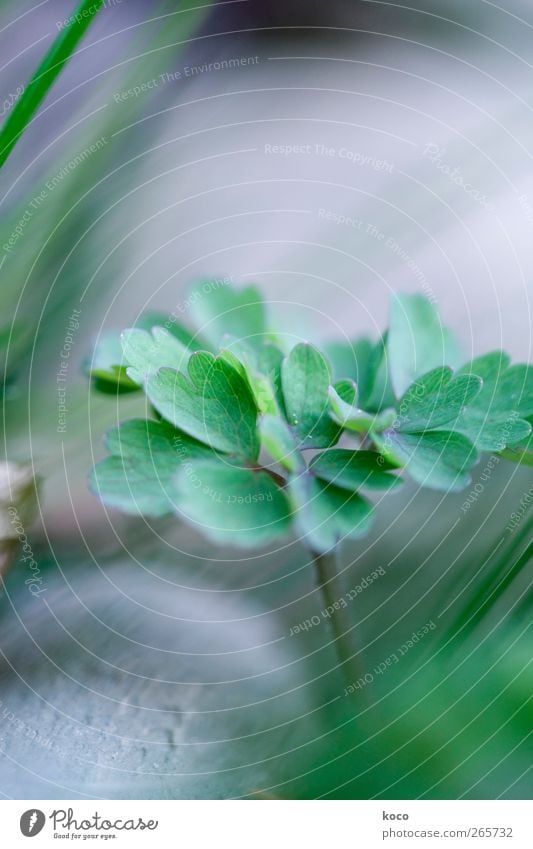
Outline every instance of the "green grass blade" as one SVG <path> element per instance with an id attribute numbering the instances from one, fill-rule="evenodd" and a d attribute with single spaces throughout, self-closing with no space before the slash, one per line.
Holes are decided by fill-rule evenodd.
<path id="1" fill-rule="evenodd" d="M 4 164 L 57 78 L 75 51 L 76 47 L 85 34 L 106 0 L 83 0 L 72 17 L 72 22 L 57 37 L 11 113 L 0 133 L 0 167 Z"/>
<path id="2" fill-rule="evenodd" d="M 533 555 L 533 545 L 531 541 L 532 521 L 525 519 L 522 528 L 514 535 L 492 563 L 488 557 L 486 570 L 481 578 L 475 585 L 475 592 L 469 596 L 460 613 L 456 616 L 452 626 L 448 628 L 445 640 L 454 637 L 460 634 L 463 641 L 486 617 L 505 592 L 528 565 Z"/>
<path id="3" fill-rule="evenodd" d="M 501 451 L 499 454 L 503 459 L 520 465 L 533 466 L 533 450 L 524 446 L 513 446 Z"/>

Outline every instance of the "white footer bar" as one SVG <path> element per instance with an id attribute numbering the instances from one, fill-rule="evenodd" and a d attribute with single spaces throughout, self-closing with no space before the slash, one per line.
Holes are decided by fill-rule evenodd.
<path id="1" fill-rule="evenodd" d="M 509 849 L 529 849 L 533 848 L 532 803 L 525 801 L 269 801 L 259 805 L 249 801 L 40 801 L 10 801 L 0 801 L 1 845 L 6 847 L 31 846 L 35 848 L 76 844 L 80 845 L 128 847 L 186 847 L 247 849 L 291 849 L 298 846 L 307 849 L 370 849 L 377 847 L 407 847 L 425 849 L 451 847 L 497 847 Z"/>

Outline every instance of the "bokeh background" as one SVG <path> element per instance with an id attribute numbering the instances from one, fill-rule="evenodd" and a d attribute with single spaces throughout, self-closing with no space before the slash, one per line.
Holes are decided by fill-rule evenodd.
<path id="1" fill-rule="evenodd" d="M 465 358 L 502 346 L 521 362 L 531 359 L 533 13 L 527 0 L 422 2 L 233 0 L 213 4 L 109 0 L 1 172 L 0 349 L 6 380 L 3 402 L 3 459 L 30 467 L 40 481 L 36 518 L 25 528 L 47 591 L 32 596 L 20 551 L 3 544 L 12 562 L 0 598 L 0 794 L 9 798 L 528 798 L 532 788 L 531 561 L 531 472 L 500 462 L 482 479 L 484 462 L 473 473 L 482 490 L 465 510 L 466 492 L 443 497 L 411 486 L 383 501 L 373 536 L 342 547 L 342 584 L 349 590 L 379 566 L 384 572 L 350 607 L 363 670 L 373 670 L 429 621 L 437 626 L 397 664 L 365 688 L 356 704 L 347 698 L 326 624 L 291 638 L 290 630 L 322 607 L 305 550 L 292 539 L 280 550 L 253 554 L 218 550 L 177 521 L 146 522 L 106 510 L 87 489 L 88 470 L 104 453 L 102 435 L 116 420 L 145 412 L 139 397 L 105 398 L 92 392 L 82 366 L 103 331 L 131 326 L 144 310 L 180 311 L 187 320 L 187 290 L 194 281 L 216 277 L 261 285 L 275 326 L 296 338 L 327 340 L 379 334 L 386 324 L 391 292 L 423 292 L 436 301 L 444 319 L 463 339 Z M 74 7 L 70 2 L 3 2 L 0 12 L 2 122 Z M 73 310 L 77 311 L 66 387 L 68 412 L 64 432 L 58 432 L 57 373 Z M 523 511 L 517 528 L 507 529 L 516 510 Z M 6 505 L 13 493 L 3 480 Z"/>

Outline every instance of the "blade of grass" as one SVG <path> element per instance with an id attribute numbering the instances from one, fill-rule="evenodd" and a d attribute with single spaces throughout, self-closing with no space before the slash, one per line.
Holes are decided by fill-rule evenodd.
<path id="1" fill-rule="evenodd" d="M 0 167 L 2 167 L 36 113 L 57 78 L 74 53 L 78 44 L 84 36 L 104 4 L 105 0 L 83 0 L 74 14 L 70 23 L 57 37 L 11 113 L 0 133 Z"/>
<path id="2" fill-rule="evenodd" d="M 36 327 L 40 328 L 39 344 L 53 346 L 58 328 L 63 325 L 67 304 L 75 305 L 81 289 L 87 285 L 87 271 L 98 252 L 91 240 L 76 249 L 78 261 L 70 264 L 56 281 L 57 297 L 46 301 L 46 321 L 41 313 L 43 297 L 47 299 L 49 280 L 53 279 L 66 254 L 83 234 L 89 235 L 99 216 L 94 217 L 95 203 L 104 209 L 123 192 L 120 173 L 129 167 L 123 160 L 123 146 L 118 165 L 116 148 L 109 143 L 92 159 L 90 168 L 79 167 L 47 197 L 47 203 L 32 212 L 32 239 L 24 243 L 24 248 L 4 256 L 0 264 L 2 279 L 0 290 L 0 387 L 5 380 L 24 380 L 25 362 L 34 344 Z M 145 22 L 139 23 L 127 44 L 128 53 L 117 56 L 117 66 L 123 73 L 103 91 L 109 99 L 113 90 L 130 88 L 140 80 L 155 78 L 168 69 L 168 50 L 173 48 L 173 62 L 183 53 L 201 30 L 216 4 L 214 0 L 182 0 L 176 9 L 176 0 L 161 0 L 149 21 L 149 35 L 147 40 Z M 81 146 L 102 137 L 111 140 L 118 129 L 135 122 L 145 107 L 145 102 L 139 98 L 131 98 L 118 109 L 104 110 L 88 128 L 90 139 L 73 139 L 61 153 L 61 162 L 67 162 L 80 152 Z M 35 195 L 57 171 L 59 163 L 56 156 L 38 185 L 29 185 L 27 195 L 22 197 L 8 215 L 2 217 L 0 245 L 6 242 Z M 16 440 L 21 434 L 20 426 L 21 406 L 13 401 L 2 409 L 4 425 L 7 419 L 14 427 L 9 439 Z M 152 135 L 158 131 L 157 119 L 144 124 L 144 133 L 137 139 L 148 148 L 148 131 Z M 103 289 L 91 299 L 94 308 L 104 293 Z M 12 330 L 13 315 L 17 315 L 16 334 Z M 130 156 L 141 151 L 130 144 Z M 78 259 L 86 249 L 87 263 Z M 92 198 L 89 212 L 85 204 Z M 22 295 L 22 281 L 26 281 Z M 46 292 L 41 284 L 46 282 Z"/>
<path id="3" fill-rule="evenodd" d="M 24 242 L 24 249 L 14 251 L 2 257 L 6 270 L 0 269 L 3 279 L 0 288 L 0 324 L 9 327 L 14 310 L 21 314 L 17 305 L 22 282 L 35 273 L 35 261 L 49 265 L 65 258 L 65 245 L 71 245 L 88 226 L 79 207 L 82 198 L 90 191 L 99 197 L 101 180 L 108 169 L 115 173 L 116 148 L 109 143 L 98 153 L 98 162 L 93 156 L 90 169 L 79 167 L 47 197 L 46 204 L 31 210 L 32 240 Z M 176 4 L 176 0 L 161 0 L 149 21 L 149 28 L 143 20 L 132 31 L 127 44 L 128 53 L 117 56 L 116 68 L 122 71 L 120 77 L 112 80 L 110 89 L 102 82 L 101 90 L 108 99 L 114 90 L 127 89 L 141 80 L 157 77 L 168 68 L 167 50 L 174 46 L 174 61 L 186 48 L 203 25 L 215 5 L 215 1 L 189 0 Z M 118 129 L 135 121 L 146 104 L 141 98 L 131 98 L 118 109 L 105 110 L 85 125 L 85 139 L 76 133 L 72 139 L 65 133 L 66 146 L 61 146 L 61 163 L 67 162 L 91 142 L 103 137 L 111 141 Z M 0 245 L 7 241 L 34 198 L 58 170 L 59 162 L 56 155 L 37 185 L 30 183 L 25 194 L 2 216 Z M 33 344 L 33 317 L 39 309 L 30 298 L 39 297 L 42 288 L 25 286 L 24 318 L 29 324 L 26 340 Z M 8 338 L 10 363 L 18 362 L 20 356 L 13 348 L 13 336 Z M 68 294 L 75 299 L 76 293 L 71 270 L 68 285 Z M 155 133 L 158 124 L 155 120 L 144 125 L 145 139 L 148 127 Z M 39 275 L 42 280 L 48 280 L 48 271 L 41 266 Z M 0 360 L 3 347 L 0 328 Z M 23 337 L 22 328 L 18 335 L 22 347 Z M 64 314 L 64 305 L 58 304 L 58 309 Z M 146 28 L 150 34 L 147 41 Z"/>
<path id="4" fill-rule="evenodd" d="M 469 596 L 460 613 L 456 615 L 452 625 L 448 629 L 444 639 L 452 638 L 460 633 L 462 640 L 475 629 L 488 614 L 522 571 L 529 563 L 533 555 L 533 545 L 531 541 L 532 520 L 525 519 L 521 530 L 513 536 L 492 564 L 487 566 L 487 571 L 473 587 L 474 592 Z M 525 542 L 526 548 L 522 550 Z"/>
<path id="5" fill-rule="evenodd" d="M 525 446 L 514 446 L 500 452 L 499 456 L 508 461 L 522 465 L 533 466 L 533 450 Z"/>

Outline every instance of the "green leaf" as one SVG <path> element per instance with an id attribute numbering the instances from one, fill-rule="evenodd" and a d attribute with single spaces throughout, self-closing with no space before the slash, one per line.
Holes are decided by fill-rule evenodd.
<path id="1" fill-rule="evenodd" d="M 514 417 L 512 411 L 509 415 L 499 414 L 492 415 L 479 409 L 468 409 L 454 425 L 454 429 L 468 437 L 480 451 L 502 452 L 507 447 L 521 442 L 528 437 L 531 432 L 531 427 L 526 420 Z"/>
<path id="2" fill-rule="evenodd" d="M 399 403 L 399 410 L 395 430 L 402 432 L 418 432 L 449 423 L 456 419 L 465 405 L 471 402 L 482 390 L 482 379 L 476 376 L 463 374 L 454 377 L 450 367 L 439 367 L 427 373 L 412 384 Z"/>
<path id="3" fill-rule="evenodd" d="M 443 326 L 436 308 L 424 297 L 419 295 L 399 295 L 391 302 L 390 323 L 387 343 L 389 359 L 389 369 L 393 387 L 397 398 L 401 397 L 416 379 L 432 369 L 448 365 L 455 369 L 459 364 L 459 354 L 457 345 L 450 331 Z"/>
<path id="4" fill-rule="evenodd" d="M 297 444 L 291 431 L 284 422 L 279 417 L 271 415 L 266 415 L 261 419 L 260 426 L 260 430 L 262 445 L 274 459 L 278 463 L 291 472 L 297 472 L 305 468 L 304 461 L 298 449 Z"/>
<path id="5" fill-rule="evenodd" d="M 288 422 L 301 441 L 303 447 L 312 448 L 328 447 L 338 441 L 341 429 L 329 418 L 329 400 L 328 393 L 330 382 L 330 372 L 327 362 L 317 349 L 305 342 L 294 347 L 282 365 L 282 384 Z"/>
<path id="6" fill-rule="evenodd" d="M 217 460 L 191 463 L 190 470 L 180 470 L 175 480 L 180 514 L 215 542 L 250 547 L 263 545 L 287 533 L 291 520 L 289 503 L 285 494 L 267 472 L 235 467 Z"/>
<path id="7" fill-rule="evenodd" d="M 501 457 L 507 461 L 520 465 L 533 466 L 533 446 L 529 449 L 519 446 L 514 446 L 504 450 L 504 451 L 499 452 Z"/>
<path id="8" fill-rule="evenodd" d="M 533 370 L 530 366 L 522 365 L 510 366 L 510 359 L 504 352 L 496 351 L 472 360 L 460 369 L 460 373 L 466 375 L 476 374 L 483 378 L 483 389 L 472 401 L 468 403 L 454 425 L 454 429 L 466 436 L 482 451 L 503 451 L 506 447 L 525 441 L 531 432 L 531 424 L 525 419 L 533 413 Z"/>
<path id="9" fill-rule="evenodd" d="M 242 375 L 249 384 L 259 411 L 266 414 L 278 415 L 280 411 L 278 400 L 278 392 L 277 385 L 280 366 L 283 357 L 282 353 L 269 344 L 268 348 L 268 357 L 273 357 L 272 350 L 277 352 L 277 356 L 274 361 L 274 371 L 270 371 L 270 361 L 262 350 L 268 346 L 263 345 L 259 346 L 255 349 L 242 340 L 226 335 L 223 339 L 224 348 L 221 353 Z"/>
<path id="10" fill-rule="evenodd" d="M 140 387 L 127 374 L 120 337 L 117 333 L 112 331 L 104 333 L 100 336 L 96 345 L 91 359 L 87 359 L 84 365 L 84 369 L 94 382 L 95 388 L 103 392 L 125 392 L 138 391 Z"/>
<path id="11" fill-rule="evenodd" d="M 294 516 L 297 529 L 307 543 L 314 551 L 322 553 L 331 550 L 344 538 L 358 538 L 367 534 L 371 527 L 373 507 L 367 500 L 358 494 L 322 481 L 307 472 L 289 481 L 289 490 L 295 510 Z"/>
<path id="12" fill-rule="evenodd" d="M 460 491 L 472 481 L 468 472 L 478 462 L 478 455 L 472 443 L 465 437 L 455 432 L 435 431 L 415 434 L 397 432 L 392 430 L 380 435 L 373 435 L 374 441 L 382 453 L 392 462 L 396 462 L 406 467 L 409 474 L 417 483 L 429 488 L 445 491 Z"/>
<path id="13" fill-rule="evenodd" d="M 273 390 L 278 409 L 282 415 L 286 415 L 286 409 L 282 385 L 282 366 L 284 359 L 284 354 L 273 342 L 266 342 L 256 348 L 256 363 L 258 372 L 269 380 L 270 385 Z"/>
<path id="14" fill-rule="evenodd" d="M 212 452 L 207 448 L 165 422 L 139 419 L 132 419 L 109 431 L 106 437 L 106 445 L 111 455 L 97 464 L 91 473 L 90 484 L 93 491 L 107 505 L 131 514 L 158 517 L 175 511 L 173 478 L 180 467 L 194 458 L 211 456 Z"/>
<path id="15" fill-rule="evenodd" d="M 230 350 L 223 348 L 218 352 L 218 357 L 228 363 L 241 377 L 248 385 L 252 394 L 254 393 L 248 375 L 247 369 L 239 358 Z"/>
<path id="16" fill-rule="evenodd" d="M 252 371 L 249 375 L 249 379 L 257 406 L 260 412 L 265 414 L 278 415 L 280 412 L 276 397 L 276 393 L 271 381 L 268 377 Z"/>
<path id="17" fill-rule="evenodd" d="M 356 383 L 349 379 L 344 379 L 335 383 L 333 387 L 334 393 L 345 403 L 351 406 L 355 406 L 358 398 L 358 391 Z M 331 386 L 330 388 L 330 395 L 331 393 Z"/>
<path id="18" fill-rule="evenodd" d="M 356 383 L 362 397 L 368 398 L 370 374 L 370 363 L 375 347 L 374 343 L 370 339 L 362 338 L 352 342 L 331 342 L 326 344 L 324 348 L 326 355 L 332 366 L 334 380 L 350 379 Z"/>
<path id="19" fill-rule="evenodd" d="M 500 456 L 507 461 L 520 465 L 533 466 L 533 433 L 528 437 L 525 441 L 501 451 Z M 528 423 L 531 425 L 531 419 Z"/>
<path id="20" fill-rule="evenodd" d="M 376 415 L 368 413 L 345 401 L 337 392 L 338 385 L 329 388 L 330 415 L 334 422 L 346 430 L 366 435 L 372 431 L 379 432 L 391 427 L 396 418 L 396 410 L 386 410 Z M 350 393 L 346 384 L 340 387 L 345 397 L 350 397 Z"/>
<path id="21" fill-rule="evenodd" d="M 188 377 L 175 370 L 164 368 L 149 376 L 146 383 L 146 394 L 157 411 L 175 426 L 214 449 L 255 461 L 259 453 L 259 438 L 257 430 L 257 409 L 249 385 L 229 363 L 206 352 L 197 352 L 191 356 L 188 365 Z"/>
<path id="22" fill-rule="evenodd" d="M 496 351 L 475 359 L 463 366 L 460 370 L 460 374 L 479 374 L 483 379 L 484 383 L 482 396 L 477 401 L 477 406 L 490 409 L 491 413 L 506 414 L 511 410 L 520 416 L 526 418 L 533 415 L 533 369 L 530 365 L 520 364 L 510 365 L 509 358 L 504 352 Z"/>
<path id="23" fill-rule="evenodd" d="M 136 383 L 142 385 L 147 377 L 163 367 L 167 367 L 183 371 L 187 365 L 190 355 L 189 350 L 170 333 L 161 327 L 153 327 L 151 332 L 135 328 L 125 330 L 121 336 L 124 363 L 128 365 L 127 371 L 128 377 Z"/>
<path id="24" fill-rule="evenodd" d="M 355 490 L 362 486 L 373 489 L 386 489 L 401 485 L 403 480 L 389 472 L 397 467 L 390 463 L 386 459 L 372 451 L 358 450 L 333 449 L 319 454 L 311 460 L 309 468 L 317 477 L 344 489 Z"/>
<path id="25" fill-rule="evenodd" d="M 485 389 L 489 386 L 493 388 L 498 381 L 500 377 L 511 366 L 511 359 L 508 354 L 502 351 L 493 351 L 469 361 L 458 370 L 458 373 L 465 374 L 475 374 L 482 378 Z"/>
<path id="26" fill-rule="evenodd" d="M 192 289 L 187 299 L 191 317 L 200 332 L 213 346 L 218 347 L 224 335 L 228 334 L 255 346 L 263 343 L 267 332 L 265 307 L 259 290 L 253 285 L 239 290 L 224 281 L 216 280 L 199 283 Z"/>
<path id="27" fill-rule="evenodd" d="M 91 359 L 85 362 L 85 371 L 94 381 L 94 386 L 102 392 L 125 391 L 137 391 L 143 383 L 142 375 L 146 360 L 152 358 L 155 369 L 164 366 L 171 366 L 177 361 L 179 350 L 184 354 L 186 348 L 190 352 L 198 349 L 200 340 L 184 328 L 177 324 L 161 313 L 153 312 L 141 315 L 134 327 L 137 334 L 146 331 L 145 335 L 138 336 L 132 335 L 130 345 L 128 340 L 128 353 L 124 355 L 123 346 L 132 330 L 127 330 L 121 335 L 113 331 L 103 333 L 99 338 Z M 128 377 L 127 366 L 133 366 L 138 363 L 138 374 L 132 368 L 132 376 Z M 158 361 L 157 356 L 158 349 L 165 358 L 171 357 L 171 361 Z M 154 333 L 153 339 L 149 333 Z"/>
<path id="28" fill-rule="evenodd" d="M 390 376 L 389 361 L 389 356 L 387 344 L 388 335 L 387 333 L 377 342 L 370 353 L 368 361 L 364 384 L 360 387 L 359 396 L 359 403 L 366 410 L 373 412 L 379 412 L 395 406 L 396 400 Z"/>
<path id="29" fill-rule="evenodd" d="M 135 324 L 135 327 L 141 329 L 148 331 L 157 326 L 166 330 L 187 348 L 192 352 L 200 350 L 209 350 L 211 346 L 198 333 L 194 333 L 179 322 L 173 313 L 169 315 L 155 311 L 150 311 L 143 314 Z"/>

